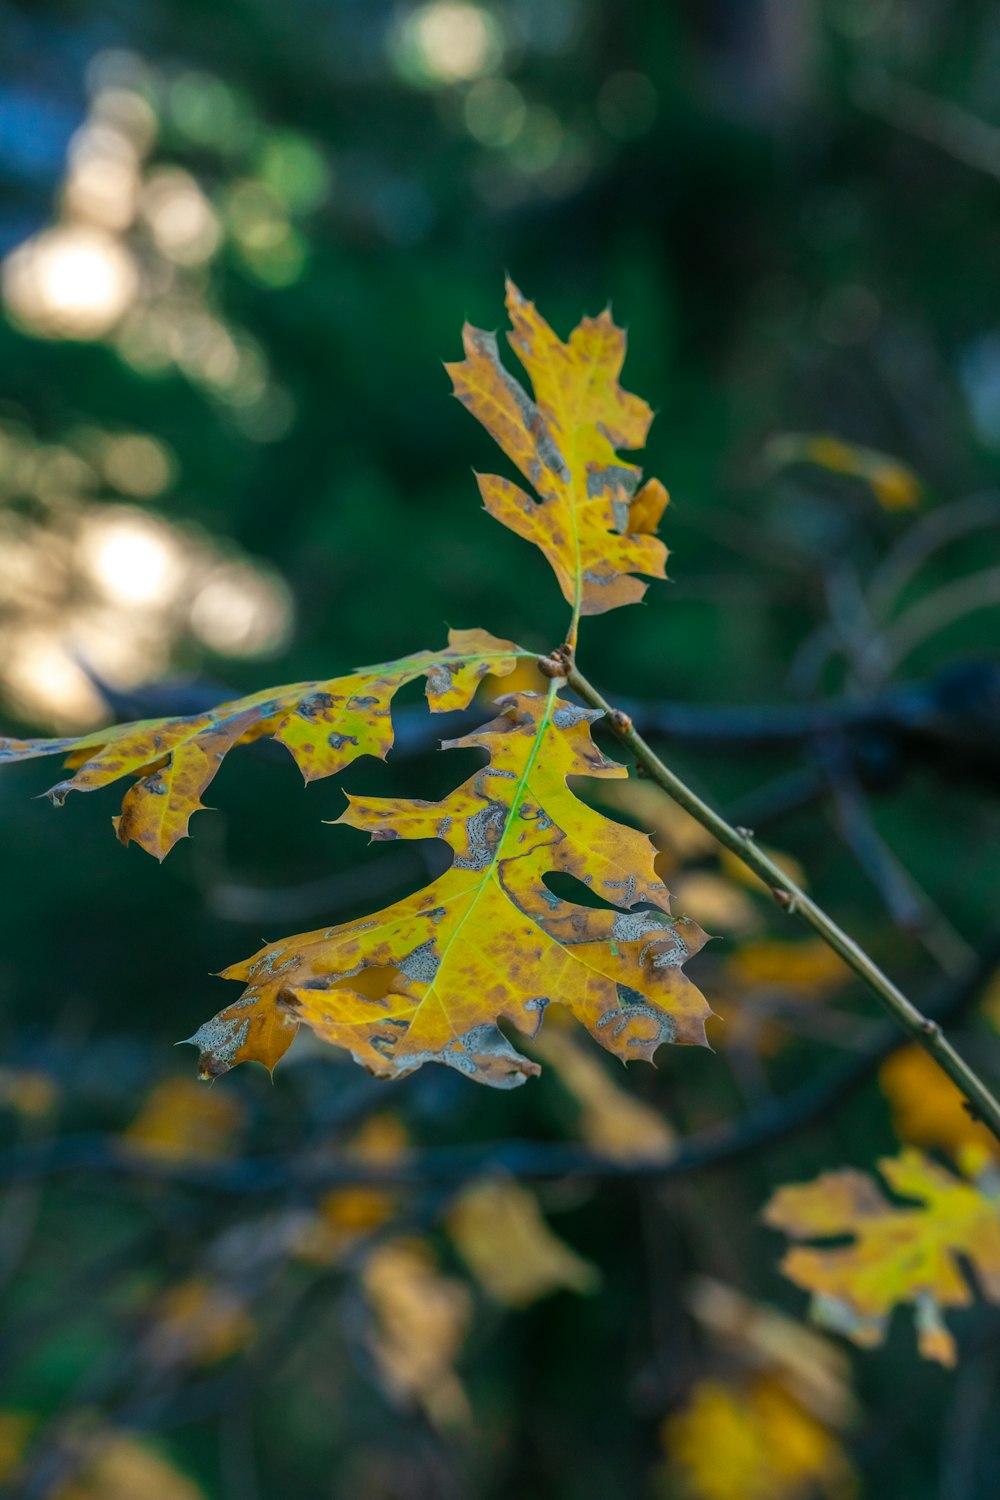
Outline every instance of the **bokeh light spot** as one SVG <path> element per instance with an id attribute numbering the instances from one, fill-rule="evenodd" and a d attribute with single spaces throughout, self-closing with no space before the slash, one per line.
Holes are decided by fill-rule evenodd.
<path id="1" fill-rule="evenodd" d="M 516 138 L 524 125 L 526 114 L 526 105 L 520 90 L 507 79 L 483 79 L 469 90 L 464 104 L 464 120 L 469 133 L 484 146 L 495 149 L 510 145 Z"/>
<path id="2" fill-rule="evenodd" d="M 503 59 L 503 35 L 496 17 L 483 7 L 461 0 L 433 0 L 406 15 L 391 37 L 391 54 L 397 70 L 408 81 L 419 86 L 432 87 L 473 81 L 496 71 Z"/>
<path id="3" fill-rule="evenodd" d="M 10 314 L 34 333 L 51 337 L 94 339 L 105 335 L 118 323 L 139 292 L 139 277 L 134 259 L 116 237 L 95 228 L 69 224 L 55 227 L 22 244 L 9 255 L 2 268 L 2 288 Z"/>

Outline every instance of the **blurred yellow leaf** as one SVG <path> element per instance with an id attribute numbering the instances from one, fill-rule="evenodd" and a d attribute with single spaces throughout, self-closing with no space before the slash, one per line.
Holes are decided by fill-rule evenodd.
<path id="1" fill-rule="evenodd" d="M 59 1090 L 54 1080 L 48 1075 L 40 1071 L 27 1069 L 0 1068 L 0 1107 L 8 1107 L 29 1120 L 43 1120 L 54 1110 L 59 1096 Z"/>
<path id="2" fill-rule="evenodd" d="M 389 1220 L 395 1211 L 396 1195 L 386 1188 L 359 1185 L 327 1192 L 319 1201 L 316 1214 L 304 1227 L 296 1246 L 298 1257 L 312 1264 L 332 1264 L 351 1246 Z M 344 1149 L 345 1158 L 387 1166 L 405 1156 L 409 1144 L 406 1128 L 397 1116 L 385 1113 L 373 1116 L 366 1121 Z"/>
<path id="3" fill-rule="evenodd" d="M 150 1446 L 128 1435 L 111 1433 L 103 1435 L 89 1446 L 90 1452 L 77 1477 L 54 1492 L 50 1500 L 205 1500 L 204 1492 L 191 1480 L 177 1471 L 168 1461 Z"/>
<path id="4" fill-rule="evenodd" d="M 760 915 L 742 887 L 738 886 L 731 880 L 709 871 L 693 870 L 676 876 L 673 885 L 674 907 L 678 912 L 690 917 L 709 932 L 716 930 L 737 934 L 746 934 L 759 929 L 762 924 Z"/>
<path id="5" fill-rule="evenodd" d="M 964 1175 L 974 1176 L 1000 1154 L 1000 1144 L 986 1127 L 972 1119 L 965 1106 L 962 1094 L 927 1053 L 915 1045 L 900 1050 L 888 1058 L 880 1069 L 879 1083 L 891 1106 L 894 1130 L 902 1141 L 923 1147 L 944 1147 L 953 1154 Z"/>
<path id="6" fill-rule="evenodd" d="M 599 1286 L 599 1272 L 553 1233 L 541 1213 L 534 1195 L 512 1180 L 476 1183 L 462 1193 L 447 1215 L 446 1225 L 457 1249 L 476 1279 L 495 1300 L 514 1307 L 524 1307 L 561 1289 L 589 1294 Z"/>
<path id="7" fill-rule="evenodd" d="M 603 785 L 600 792 L 601 802 L 624 813 L 641 828 L 649 832 L 668 869 L 673 869 L 680 863 L 711 853 L 717 846 L 711 835 L 658 786 L 647 780 L 631 778 L 617 783 Z"/>
<path id="8" fill-rule="evenodd" d="M 687 1287 L 684 1300 L 696 1320 L 713 1335 L 716 1342 L 751 1371 L 768 1374 L 780 1382 L 812 1415 L 829 1427 L 844 1427 L 857 1416 L 857 1406 L 850 1389 L 850 1362 L 845 1352 L 826 1337 L 768 1305 L 754 1302 L 736 1289 L 709 1277 L 696 1277 Z"/>
<path id="9" fill-rule="evenodd" d="M 208 1365 L 224 1360 L 249 1345 L 255 1336 L 255 1326 L 241 1299 L 223 1284 L 205 1278 L 193 1277 L 166 1290 L 158 1300 L 155 1310 L 156 1321 L 146 1340 L 146 1352 L 152 1363 L 167 1367 L 182 1364 Z"/>
<path id="10" fill-rule="evenodd" d="M 744 987 L 766 986 L 806 996 L 823 996 L 839 987 L 849 976 L 849 971 L 841 958 L 819 937 L 798 941 L 788 941 L 765 939 L 746 943 L 726 960 L 726 971 Z"/>
<path id="11" fill-rule="evenodd" d="M 581 1043 L 572 1031 L 557 1023 L 561 1008 L 551 1007 L 545 1028 L 533 1041 L 531 1049 L 554 1069 L 563 1085 L 580 1105 L 579 1131 L 585 1142 L 595 1150 L 612 1159 L 624 1162 L 667 1159 L 674 1149 L 675 1133 L 659 1111 L 619 1086 L 611 1077 L 599 1057 Z"/>
<path id="12" fill-rule="evenodd" d="M 692 1500 L 806 1500 L 817 1493 L 835 1500 L 852 1496 L 856 1487 L 853 1473 L 840 1442 L 777 1382 L 761 1377 L 745 1387 L 708 1379 L 696 1383 L 686 1406 L 665 1421 L 662 1436 L 670 1470 L 681 1491 Z"/>
<path id="13" fill-rule="evenodd" d="M 980 1007 L 982 1013 L 996 1031 L 1000 1031 L 1000 969 L 999 967 L 990 980 L 985 989 Z"/>
<path id="14" fill-rule="evenodd" d="M 758 875 L 748 868 L 736 854 L 729 850 L 722 848 L 719 855 L 720 867 L 724 874 L 752 890 L 769 894 L 771 889 Z M 808 881 L 802 865 L 791 855 L 784 851 L 761 845 L 763 851 L 783 873 L 802 889 L 807 889 Z"/>
<path id="15" fill-rule="evenodd" d="M 32 1433 L 37 1423 L 37 1418 L 32 1414 L 18 1411 L 0 1410 L 0 1484 L 6 1484 L 16 1473 L 26 1450 Z"/>
<path id="16" fill-rule="evenodd" d="M 123 1133 L 123 1140 L 130 1149 L 164 1160 L 211 1158 L 226 1155 L 241 1121 L 241 1109 L 235 1097 L 186 1078 L 168 1078 L 156 1085 L 149 1093 L 138 1115 Z"/>
<path id="17" fill-rule="evenodd" d="M 452 1366 L 464 1342 L 471 1315 L 471 1299 L 468 1287 L 439 1271 L 429 1248 L 421 1240 L 397 1240 L 377 1247 L 365 1263 L 361 1278 L 375 1322 L 370 1341 L 371 1351 L 388 1393 L 405 1407 L 419 1405 L 437 1425 L 452 1425 L 470 1420 L 467 1396 Z"/>
<path id="18" fill-rule="evenodd" d="M 922 494 L 922 485 L 912 470 L 895 459 L 877 450 L 849 443 L 839 438 L 821 434 L 789 434 L 775 437 L 767 446 L 764 457 L 767 464 L 775 468 L 802 463 L 813 464 L 834 473 L 860 479 L 868 485 L 879 504 L 889 511 L 912 509 L 919 504 Z"/>
<path id="19" fill-rule="evenodd" d="M 910 1149 L 879 1162 L 880 1172 L 896 1194 L 910 1202 L 901 1208 L 886 1200 L 872 1176 L 849 1169 L 827 1173 L 812 1182 L 778 1188 L 764 1211 L 765 1222 L 799 1240 L 824 1240 L 851 1236 L 852 1243 L 831 1248 L 795 1247 L 786 1254 L 781 1268 L 792 1281 L 812 1294 L 811 1312 L 816 1321 L 868 1348 L 883 1341 L 890 1314 L 898 1304 L 914 1305 L 920 1352 L 927 1358 L 949 1366 L 957 1360 L 954 1340 L 943 1322 L 942 1309 L 969 1306 L 973 1296 L 958 1257 L 972 1265 L 984 1296 L 1000 1303 L 1000 1204 L 995 1196 L 948 1173 L 920 1152 Z"/>

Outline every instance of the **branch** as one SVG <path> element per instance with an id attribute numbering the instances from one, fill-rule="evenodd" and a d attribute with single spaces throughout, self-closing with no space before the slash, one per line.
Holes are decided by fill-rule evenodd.
<path id="1" fill-rule="evenodd" d="M 416 1188 L 437 1184 L 456 1186 L 483 1175 L 506 1173 L 525 1180 L 555 1180 L 569 1177 L 596 1178 L 667 1179 L 725 1165 L 773 1145 L 818 1122 L 864 1085 L 884 1060 L 905 1044 L 896 1023 L 882 1023 L 865 1049 L 781 1097 L 680 1140 L 672 1152 L 659 1159 L 616 1160 L 579 1145 L 524 1141 L 494 1142 L 469 1147 L 413 1149 L 398 1161 L 385 1165 L 318 1150 L 220 1161 L 160 1161 L 126 1148 L 115 1134 L 76 1135 L 49 1142 L 17 1146 L 0 1152 L 0 1179 L 11 1181 L 81 1172 L 154 1180 L 225 1196 L 315 1191 L 359 1185 Z M 935 1024 L 955 1020 L 972 1007 L 1000 962 L 1000 934 L 996 934 L 962 980 L 948 984 L 927 1008 Z"/>
<path id="2" fill-rule="evenodd" d="M 544 671 L 555 667 L 583 701 L 606 714 L 611 731 L 629 748 L 644 772 L 766 884 L 779 904 L 789 915 L 798 914 L 872 991 L 897 1022 L 932 1057 L 963 1093 L 973 1113 L 1000 1141 L 1000 1102 L 944 1036 L 939 1023 L 923 1014 L 856 943 L 754 841 L 751 830 L 735 828 L 698 797 L 660 759 L 636 730 L 628 716 L 613 708 L 578 670 L 569 653 L 564 652 L 542 659 Z"/>

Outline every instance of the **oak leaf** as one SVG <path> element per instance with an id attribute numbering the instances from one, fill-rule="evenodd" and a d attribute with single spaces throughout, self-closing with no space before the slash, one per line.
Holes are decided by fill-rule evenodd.
<path id="1" fill-rule="evenodd" d="M 1000 1205 L 997 1196 L 944 1170 L 919 1151 L 910 1149 L 878 1163 L 881 1173 L 894 1192 L 919 1206 L 896 1206 L 883 1195 L 872 1176 L 851 1169 L 827 1173 L 810 1183 L 783 1186 L 774 1194 L 764 1212 L 765 1222 L 799 1240 L 821 1240 L 853 1235 L 853 1244 L 831 1248 L 795 1247 L 786 1254 L 781 1268 L 792 1281 L 812 1294 L 811 1313 L 815 1320 L 868 1348 L 883 1341 L 891 1311 L 900 1304 L 914 1305 L 920 1353 L 946 1366 L 956 1363 L 955 1341 L 943 1322 L 942 1309 L 969 1306 L 973 1296 L 958 1257 L 970 1264 L 985 1297 L 1000 1303 Z"/>
<path id="2" fill-rule="evenodd" d="M 687 1404 L 664 1423 L 662 1436 L 671 1471 L 681 1492 L 691 1500 L 805 1500 L 819 1494 L 831 1500 L 845 1500 L 856 1492 L 854 1475 L 839 1439 L 803 1407 L 779 1382 L 764 1376 L 744 1385 L 709 1379 L 696 1383 Z"/>
<path id="3" fill-rule="evenodd" d="M 396 1239 L 375 1247 L 363 1266 L 361 1279 L 373 1320 L 368 1343 L 386 1392 L 404 1409 L 422 1408 L 434 1424 L 444 1426 L 467 1424 L 471 1416 L 468 1399 L 454 1368 L 471 1320 L 472 1304 L 468 1288 L 461 1282 L 440 1272 L 430 1248 L 421 1239 Z"/>
<path id="4" fill-rule="evenodd" d="M 446 366 L 459 400 L 474 414 L 537 492 L 537 502 L 510 480 L 494 475 L 477 476 L 485 508 L 494 518 L 543 550 L 575 615 L 595 615 L 640 600 L 648 587 L 633 574 L 664 578 L 667 549 L 653 536 L 668 500 L 666 489 L 654 478 L 640 488 L 641 470 L 621 458 L 616 450 L 643 448 L 653 413 L 645 401 L 622 390 L 619 382 L 627 339 L 606 310 L 597 318 L 584 318 L 564 344 L 509 280 L 506 303 L 512 326 L 508 340 L 532 383 L 533 399 L 501 364 L 495 335 L 466 325 L 462 333 L 466 360 Z"/>
<path id="5" fill-rule="evenodd" d="M 549 1002 L 560 1002 L 610 1051 L 622 1059 L 651 1058 L 662 1041 L 705 1045 L 709 1006 L 680 967 L 706 940 L 697 924 L 670 916 L 669 896 L 654 868 L 654 848 L 647 836 L 609 820 L 572 794 L 567 777 L 625 777 L 626 768 L 606 759 L 592 741 L 590 725 L 600 714 L 558 699 L 554 682 L 546 695 L 516 694 L 500 700 L 497 720 L 449 745 L 485 750 L 489 762 L 441 802 L 352 796 L 340 820 L 379 839 L 441 839 L 453 850 L 452 866 L 431 884 L 375 914 L 271 944 L 223 973 L 247 984 L 242 996 L 189 1039 L 200 1048 L 202 1076 L 214 1076 L 247 1059 L 272 1066 L 293 1037 L 288 1020 L 304 1021 L 321 1039 L 348 1049 L 357 1061 L 379 1076 L 400 1076 L 434 1060 L 497 1087 L 513 1087 L 539 1068 L 517 1052 L 496 1025 L 499 1019 L 533 1035 Z M 601 906 L 579 904 L 551 891 L 546 876 L 572 876 Z M 383 981 L 382 994 L 373 994 L 371 980 L 373 970 Z"/>
<path id="6" fill-rule="evenodd" d="M 540 1210 L 535 1196 L 514 1180 L 487 1180 L 473 1183 L 457 1199 L 446 1216 L 445 1225 L 461 1257 L 482 1287 L 495 1301 L 520 1309 L 562 1289 L 584 1294 L 594 1292 L 600 1284 L 600 1273 L 552 1231 Z"/>
<path id="7" fill-rule="evenodd" d="M 532 1045 L 531 1052 L 552 1068 L 560 1083 L 579 1106 L 577 1128 L 581 1137 L 593 1150 L 610 1159 L 626 1163 L 667 1160 L 676 1149 L 676 1135 L 660 1110 L 622 1087 L 616 1082 L 593 1049 L 582 1043 L 562 1008 L 558 1006 Z"/>
<path id="8" fill-rule="evenodd" d="M 35 1414 L 18 1410 L 0 1410 L 0 1485 L 6 1486 L 17 1474 L 37 1423 Z"/>
<path id="9" fill-rule="evenodd" d="M 717 1359 L 754 1374 L 765 1374 L 779 1383 L 814 1417 L 828 1427 L 843 1428 L 856 1419 L 860 1410 L 850 1388 L 851 1363 L 844 1349 L 833 1340 L 767 1304 L 756 1302 L 734 1287 L 707 1276 L 695 1276 L 682 1293 L 686 1308 L 709 1336 Z"/>
<path id="10" fill-rule="evenodd" d="M 204 806 L 200 800 L 230 749 L 268 736 L 289 749 L 307 783 L 339 772 L 363 754 L 384 759 L 393 745 L 392 698 L 406 684 L 424 675 L 428 702 L 435 713 L 468 707 L 482 678 L 506 676 L 525 653 L 509 642 L 477 629 L 451 631 L 444 651 L 422 651 L 399 660 L 356 670 L 348 676 L 266 690 L 196 715 L 144 721 L 101 729 L 77 738 L 49 740 L 0 740 L 0 763 L 63 754 L 76 774 L 55 784 L 45 795 L 57 806 L 73 791 L 90 792 L 130 775 L 138 778 L 124 796 L 121 815 L 113 821 L 121 843 L 134 841 L 161 861 L 180 838 L 187 836 L 190 817 Z"/>
<path id="11" fill-rule="evenodd" d="M 787 433 L 776 436 L 767 446 L 763 456 L 766 467 L 775 470 L 798 464 L 816 465 L 832 473 L 862 480 L 869 486 L 877 502 L 887 511 L 909 510 L 918 506 L 923 496 L 921 483 L 912 470 L 894 458 L 879 451 L 846 442 L 838 437 L 817 433 Z"/>
<path id="12" fill-rule="evenodd" d="M 123 1430 L 104 1428 L 92 1437 L 81 1438 L 77 1444 L 80 1462 L 78 1475 L 67 1483 L 49 1490 L 53 1500 L 205 1500 L 205 1492 L 192 1480 L 178 1470 L 157 1449 Z"/>
<path id="13" fill-rule="evenodd" d="M 150 1090 L 139 1112 L 122 1134 L 122 1142 L 129 1151 L 161 1161 L 207 1160 L 226 1156 L 242 1121 L 242 1109 L 236 1099 L 218 1091 L 206 1091 L 189 1077 L 171 1077 L 161 1081 Z"/>
<path id="14" fill-rule="evenodd" d="M 154 1311 L 155 1319 L 145 1339 L 144 1354 L 151 1364 L 161 1369 L 169 1369 L 184 1365 L 211 1365 L 226 1359 L 246 1348 L 256 1336 L 256 1328 L 243 1300 L 234 1289 L 215 1277 L 193 1276 L 166 1289 L 157 1300 Z"/>
<path id="15" fill-rule="evenodd" d="M 996 1161 L 1000 1150 L 1000 1143 L 988 1128 L 971 1117 L 960 1090 L 922 1048 L 914 1045 L 902 1048 L 886 1059 L 879 1071 L 879 1084 L 891 1107 L 893 1128 L 900 1140 L 916 1146 L 944 1148 L 954 1159 L 965 1177 L 974 1177 Z"/>
<path id="16" fill-rule="evenodd" d="M 392 1218 L 397 1206 L 397 1195 L 388 1189 L 370 1184 L 359 1184 L 332 1190 L 321 1197 L 314 1213 L 303 1225 L 295 1244 L 296 1255 L 305 1262 L 316 1265 L 332 1265 Z M 342 1160 L 362 1162 L 377 1166 L 389 1166 L 402 1160 L 409 1147 L 408 1133 L 401 1120 L 393 1114 L 379 1114 L 369 1118 L 340 1150 Z"/>

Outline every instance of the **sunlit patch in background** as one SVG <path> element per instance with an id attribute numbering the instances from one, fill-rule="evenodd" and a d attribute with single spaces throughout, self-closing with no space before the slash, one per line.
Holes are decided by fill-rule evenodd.
<path id="1" fill-rule="evenodd" d="M 403 17 L 389 37 L 391 56 L 398 71 L 408 82 L 425 87 L 445 86 L 479 79 L 499 69 L 504 53 L 504 37 L 497 17 L 484 7 L 461 0 L 431 0 Z"/>
<path id="2" fill-rule="evenodd" d="M 288 592 L 276 577 L 265 574 L 257 567 L 244 563 L 226 563 L 211 570 L 195 594 L 190 609 L 190 626 L 195 636 L 211 649 L 228 656 L 254 656 L 274 649 L 285 642 L 289 630 L 291 610 Z"/>
<path id="3" fill-rule="evenodd" d="M 470 135 L 481 144 L 492 149 L 498 149 L 511 145 L 516 139 L 524 125 L 527 112 L 525 101 L 521 91 L 506 77 L 481 80 L 469 90 L 464 102 L 464 121 Z"/>
<path id="4" fill-rule="evenodd" d="M 157 246 L 166 258 L 181 266 L 199 265 L 211 258 L 220 246 L 220 230 L 217 218 L 205 195 L 191 175 L 180 168 L 169 167 L 153 171 L 147 177 L 142 194 L 142 214 Z"/>
<path id="5" fill-rule="evenodd" d="M 136 263 L 121 242 L 107 232 L 82 225 L 66 225 L 48 230 L 15 249 L 3 265 L 2 286 L 7 308 L 14 320 L 36 335 L 55 338 L 98 339 L 110 333 L 136 298 L 139 283 Z"/>
<path id="6" fill-rule="evenodd" d="M 228 426 L 256 444 L 281 441 L 296 424 L 296 400 L 276 377 L 266 348 L 228 310 L 226 292 L 234 276 L 276 293 L 309 275 L 314 216 L 324 211 L 398 246 L 416 243 L 429 232 L 436 214 L 422 183 L 372 157 L 340 164 L 300 131 L 269 126 L 246 93 L 206 71 L 175 65 L 152 66 L 127 50 L 98 53 L 89 68 L 87 114 L 71 139 L 53 221 L 11 250 L 0 268 L 0 290 L 11 321 L 30 337 L 102 342 L 141 378 L 179 375 L 204 397 Z M 223 553 L 199 532 L 142 508 L 166 495 L 180 478 L 173 452 L 153 435 L 79 424 L 56 445 L 10 423 L 0 429 L 0 688 L 17 712 L 39 724 L 65 729 L 89 726 L 106 712 L 91 676 L 123 690 L 163 673 L 189 648 L 248 657 L 278 649 L 288 636 L 292 604 L 281 580 L 232 549 Z M 428 97 L 428 107 L 469 152 L 468 190 L 497 210 L 576 191 L 618 146 L 649 131 L 659 106 L 653 84 L 641 72 L 613 72 L 585 107 L 570 115 L 517 76 L 526 59 L 561 53 L 584 22 L 579 0 L 497 6 L 472 0 L 425 0 L 393 11 L 377 42 L 380 67 Z"/>
<path id="7" fill-rule="evenodd" d="M 247 438 L 264 443 L 284 438 L 295 421 L 295 401 L 275 379 L 262 345 L 223 310 L 219 277 L 233 262 L 254 282 L 275 289 L 295 284 L 308 269 L 309 245 L 302 222 L 328 199 L 333 175 L 320 149 L 293 130 L 268 130 L 238 93 L 213 75 L 188 70 L 172 74 L 154 70 L 130 53 L 102 53 L 89 69 L 90 107 L 70 145 L 57 222 L 18 245 L 6 258 L 0 278 L 6 309 L 21 330 L 38 337 L 108 342 L 128 365 L 146 377 L 176 370 L 216 403 Z M 166 155 L 190 149 L 218 154 L 212 187 Z"/>
<path id="8" fill-rule="evenodd" d="M 159 607 L 176 596 L 185 566 L 180 536 L 164 521 L 128 507 L 104 506 L 84 519 L 79 527 L 77 550 L 81 573 L 92 585 L 95 591 L 111 604 Z"/>
<path id="9" fill-rule="evenodd" d="M 0 694 L 11 708 L 33 724 L 58 730 L 87 728 L 109 717 L 99 684 L 122 692 L 167 673 L 179 654 L 197 646 L 231 657 L 261 656 L 281 649 L 289 637 L 293 614 L 289 590 L 271 569 L 246 557 L 230 543 L 224 549 L 193 526 L 180 524 L 133 502 L 164 496 L 176 479 L 176 461 L 167 446 L 147 434 L 109 432 L 88 424 L 72 430 L 62 444 L 41 444 L 24 424 L 0 422 Z"/>

